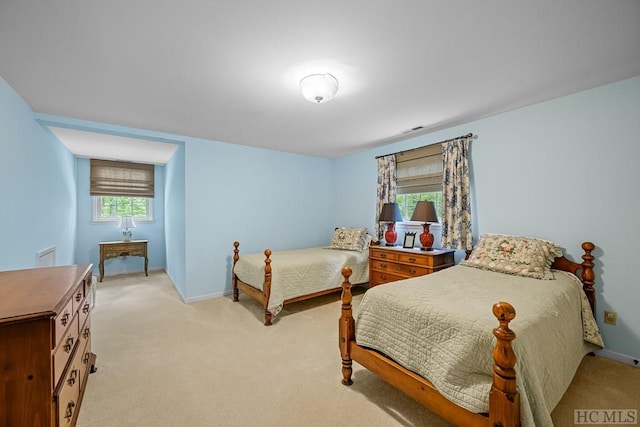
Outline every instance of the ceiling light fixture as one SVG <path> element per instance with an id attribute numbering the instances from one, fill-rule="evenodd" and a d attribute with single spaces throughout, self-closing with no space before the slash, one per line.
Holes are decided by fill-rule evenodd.
<path id="1" fill-rule="evenodd" d="M 312 74 L 307 76 L 300 80 L 299 86 L 302 94 L 308 101 L 315 103 L 323 103 L 332 99 L 338 91 L 339 84 L 337 79 L 332 75 L 328 73 L 323 74 Z"/>

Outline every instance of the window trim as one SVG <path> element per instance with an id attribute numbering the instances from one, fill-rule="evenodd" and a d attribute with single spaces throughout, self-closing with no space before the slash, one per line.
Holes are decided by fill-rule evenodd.
<path id="1" fill-rule="evenodd" d="M 93 211 L 92 216 L 92 223 L 102 224 L 109 223 L 115 223 L 120 221 L 120 217 L 103 217 L 99 215 L 101 206 L 100 199 L 103 197 L 141 197 L 139 196 L 91 196 L 92 200 Z M 144 218 L 134 218 L 134 223 L 149 223 L 153 222 L 154 217 L 153 213 L 153 198 L 147 196 L 147 216 Z"/>

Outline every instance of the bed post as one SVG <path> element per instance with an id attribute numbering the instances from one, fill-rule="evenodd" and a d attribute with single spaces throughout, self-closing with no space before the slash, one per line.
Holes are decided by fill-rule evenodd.
<path id="1" fill-rule="evenodd" d="M 339 320 L 339 345 L 342 362 L 342 384 L 349 385 L 353 383 L 351 378 L 352 372 L 352 362 L 350 354 L 350 342 L 355 338 L 354 331 L 354 320 L 352 316 L 352 298 L 350 278 L 352 271 L 350 267 L 344 266 L 341 272 L 344 278 L 342 285 L 342 293 L 341 298 L 342 302 L 341 311 L 341 316 Z"/>
<path id="2" fill-rule="evenodd" d="M 269 248 L 264 251 L 265 259 L 265 268 L 264 281 L 263 292 L 265 296 L 264 305 L 265 320 L 264 325 L 267 326 L 272 326 L 272 315 L 268 309 L 268 305 L 270 296 L 271 282 L 272 278 L 271 261 L 270 256 L 272 252 Z"/>
<path id="3" fill-rule="evenodd" d="M 594 265 L 593 261 L 594 257 L 591 253 L 595 248 L 594 244 L 590 242 L 584 242 L 581 246 L 585 252 L 582 258 L 584 260 L 582 264 L 582 272 L 581 276 L 583 284 L 583 289 L 589 301 L 593 313 L 595 314 L 595 291 L 593 286 L 595 275 L 593 269 Z"/>
<path id="4" fill-rule="evenodd" d="M 239 243 L 240 242 L 236 241 L 233 244 L 234 248 L 233 253 L 234 253 L 233 258 L 232 275 L 231 273 L 232 278 L 233 296 L 233 301 L 236 302 L 239 300 L 239 293 L 237 285 L 237 277 L 234 272 L 234 268 L 236 264 L 239 259 Z"/>
<path id="5" fill-rule="evenodd" d="M 492 354 L 494 359 L 493 376 L 493 382 L 489 397 L 489 418 L 491 427 L 520 427 L 520 403 L 516 388 L 516 376 L 514 368 L 516 361 L 516 357 L 510 342 L 515 338 L 515 333 L 509 329 L 509 322 L 515 318 L 515 310 L 511 304 L 504 302 L 499 302 L 493 305 L 493 313 L 499 322 L 499 326 L 492 331 L 497 340 Z"/>

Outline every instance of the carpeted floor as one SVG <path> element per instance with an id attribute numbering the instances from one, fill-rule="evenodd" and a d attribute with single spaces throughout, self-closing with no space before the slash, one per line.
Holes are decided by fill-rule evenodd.
<path id="1" fill-rule="evenodd" d="M 337 343 L 337 323 L 340 309 L 339 294 L 290 305 L 276 318 L 272 327 L 262 326 L 262 310 L 255 301 L 242 294 L 237 304 L 227 297 L 188 304 L 182 303 L 167 276 L 161 272 L 150 272 L 149 277 L 138 275 L 107 277 L 98 285 L 96 306 L 92 314 L 92 347 L 97 356 L 97 372 L 90 375 L 86 393 L 79 414 L 78 427 L 126 426 L 358 426 L 447 426 L 445 422 L 355 363 L 352 387 L 341 386 L 340 358 Z M 618 408 L 640 408 L 640 369 L 597 357 L 586 357 L 569 389 L 552 415 L 557 426 L 573 425 L 573 409 Z M 356 308 L 361 297 L 360 293 L 353 298 Z"/>

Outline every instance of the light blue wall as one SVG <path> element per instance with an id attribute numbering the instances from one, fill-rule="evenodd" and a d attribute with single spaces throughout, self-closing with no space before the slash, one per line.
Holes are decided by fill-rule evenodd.
<path id="1" fill-rule="evenodd" d="M 187 298 L 219 295 L 231 289 L 230 276 L 232 261 L 233 241 L 240 241 L 240 253 L 262 252 L 267 248 L 276 250 L 325 245 L 329 243 L 336 223 L 335 207 L 331 205 L 332 178 L 331 160 L 195 139 L 189 139 L 185 145 L 185 196 Z"/>
<path id="2" fill-rule="evenodd" d="M 428 144 L 471 132 L 477 135 L 471 146 L 474 219 L 474 236 L 486 232 L 516 233 L 553 239 L 575 260 L 580 262 L 580 243 L 588 239 L 596 244 L 597 319 L 609 350 L 638 357 L 640 313 L 637 309 L 638 293 L 633 257 L 640 234 L 640 199 L 636 187 L 640 179 L 640 144 L 636 143 L 640 128 L 640 77 L 605 86 L 335 160 L 296 155 L 107 125 L 100 125 L 128 136 L 156 137 L 185 141 L 166 169 L 166 182 L 157 187 L 166 190 L 164 205 L 167 214 L 165 230 L 156 230 L 150 240 L 167 240 L 166 259 L 155 266 L 165 266 L 186 301 L 219 295 L 230 290 L 232 242 L 238 240 L 244 253 L 328 244 L 334 225 L 374 227 L 376 167 L 374 156 Z M 80 244 L 94 245 L 107 237 L 87 231 L 84 207 L 78 208 L 78 250 L 73 250 L 76 239 L 76 211 L 75 162 L 68 150 L 34 121 L 32 112 L 4 81 L 0 80 L 0 164 L 2 200 L 17 210 L 0 210 L 3 238 L 14 245 L 0 248 L 0 269 L 33 267 L 36 251 L 55 244 L 58 249 L 58 264 L 69 264 L 88 250 Z M 602 318 L 604 309 L 618 311 L 618 326 L 603 325 Z M 79 177 L 82 173 L 83 161 L 78 161 Z M 45 123 L 49 116 L 34 115 Z"/>
<path id="3" fill-rule="evenodd" d="M 89 192 L 90 186 L 90 160 L 85 158 L 76 158 L 76 165 L 78 211 L 77 224 L 77 241 L 75 258 L 77 263 L 94 263 L 94 273 L 98 275 L 99 251 L 99 242 L 106 241 L 122 241 L 121 230 L 117 228 L 118 222 L 93 222 L 93 200 Z M 131 230 L 134 240 L 148 240 L 148 247 L 149 269 L 156 268 L 164 269 L 166 265 L 165 249 L 164 180 L 164 166 L 154 166 L 154 179 L 155 195 L 153 203 L 154 219 L 150 222 L 136 222 L 136 228 Z M 140 257 L 120 257 L 105 261 L 105 276 L 133 272 L 139 272 L 144 270 L 144 260 Z"/>
<path id="4" fill-rule="evenodd" d="M 76 210 L 76 200 L 74 170 L 74 157 L 59 141 L 44 130 L 34 119 L 32 111 L 6 82 L 0 77 L 0 198 L 2 205 L 0 209 L 0 234 L 2 242 L 0 246 L 0 270 L 35 268 L 37 252 L 51 246 L 56 246 L 56 265 L 74 264 L 74 253 Z"/>
<path id="5" fill-rule="evenodd" d="M 640 199 L 637 188 L 640 181 L 640 143 L 640 76 L 623 81 L 415 138 L 336 160 L 334 166 L 334 175 L 340 184 L 335 187 L 333 204 L 341 206 L 337 218 L 346 222 L 368 221 L 369 227 L 374 225 L 372 213 L 375 206 L 376 168 L 375 156 L 433 143 L 470 132 L 478 135 L 471 145 L 472 166 L 473 204 L 475 218 L 474 236 L 487 232 L 499 232 L 541 237 L 553 240 L 566 250 L 567 256 L 581 263 L 581 242 L 588 240 L 596 244 L 596 258 L 597 319 L 607 347 L 612 351 L 636 357 L 640 356 L 640 312 L 637 307 L 640 299 L 635 267 L 640 230 Z M 603 323 L 604 309 L 618 312 L 618 324 L 612 327 Z"/>
<path id="6" fill-rule="evenodd" d="M 165 225 L 166 247 L 166 271 L 177 288 L 183 298 L 185 298 L 186 292 L 186 244 L 185 221 L 185 151 L 184 144 L 180 144 L 175 153 L 165 167 Z"/>

